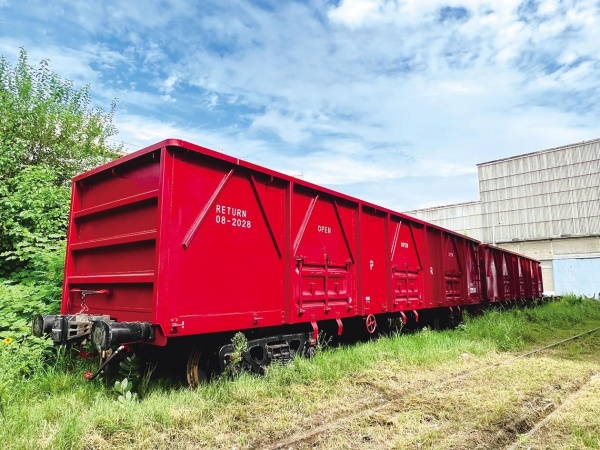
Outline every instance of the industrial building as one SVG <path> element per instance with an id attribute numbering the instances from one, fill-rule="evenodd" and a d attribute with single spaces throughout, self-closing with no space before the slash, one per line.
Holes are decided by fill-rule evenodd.
<path id="1" fill-rule="evenodd" d="M 542 262 L 545 293 L 561 295 L 570 292 L 591 296 L 600 296 L 600 139 L 588 141 L 478 164 L 479 187 L 480 201 L 409 211 L 405 213 L 486 242 L 536 258 Z"/>

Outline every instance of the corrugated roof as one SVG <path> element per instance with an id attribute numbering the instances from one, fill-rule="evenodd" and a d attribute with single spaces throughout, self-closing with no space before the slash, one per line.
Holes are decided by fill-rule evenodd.
<path id="1" fill-rule="evenodd" d="M 482 202 L 478 200 L 474 201 L 472 201 L 452 204 L 437 206 L 422 208 L 415 209 L 410 211 L 405 211 L 405 213 L 415 212 L 430 211 L 441 209 L 445 209 L 447 208 L 464 206 L 476 204 L 480 204 Z"/>
<path id="2" fill-rule="evenodd" d="M 477 167 L 493 164 L 506 161 L 519 159 L 529 157 L 529 156 L 544 153 L 560 150 L 563 150 L 571 148 L 578 147 L 585 144 L 596 143 L 600 142 L 600 138 L 590 140 L 561 146 L 560 146 L 538 151 L 528 153 L 505 158 L 490 161 L 477 164 Z"/>

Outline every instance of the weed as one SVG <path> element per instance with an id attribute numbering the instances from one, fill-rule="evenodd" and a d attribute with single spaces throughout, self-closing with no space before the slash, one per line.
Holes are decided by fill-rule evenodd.
<path id="1" fill-rule="evenodd" d="M 231 342 L 234 350 L 231 361 L 232 364 L 238 364 L 241 362 L 243 353 L 245 353 L 248 349 L 248 344 L 247 339 L 242 332 L 238 332 L 232 337 Z"/>
<path id="2" fill-rule="evenodd" d="M 119 364 L 119 376 L 123 379 L 129 379 L 133 386 L 138 382 L 141 376 L 140 371 L 140 362 L 135 353 L 130 356 L 126 356 Z"/>
<path id="3" fill-rule="evenodd" d="M 244 360 L 244 355 L 248 350 L 248 344 L 246 336 L 242 332 L 238 332 L 231 338 L 231 345 L 233 349 L 229 357 L 230 358 L 225 368 L 223 375 L 226 378 L 232 379 L 238 377 L 246 367 L 247 364 Z"/>
<path id="4" fill-rule="evenodd" d="M 220 377 L 194 391 L 176 388 L 165 380 L 150 380 L 147 372 L 131 384 L 133 371 L 121 372 L 118 389 L 98 389 L 98 384 L 87 382 L 80 374 L 94 362 L 75 358 L 72 351 L 50 352 L 56 361 L 48 365 L 46 356 L 34 357 L 18 338 L 0 346 L 0 440 L 5 448 L 124 448 L 173 447 L 231 448 L 232 443 L 246 447 L 259 447 L 265 436 L 284 436 L 291 430 L 326 422 L 334 415 L 395 389 L 409 390 L 453 372 L 478 365 L 482 360 L 499 359 L 497 352 L 516 350 L 557 340 L 600 325 L 600 302 L 567 297 L 535 308 L 490 311 L 477 318 L 467 318 L 460 328 L 441 332 L 426 330 L 404 335 L 385 336 L 380 339 L 346 346 L 327 346 L 312 359 L 297 358 L 285 366 L 273 365 L 262 378 L 244 372 L 234 379 Z M 424 411 L 408 409 L 392 418 L 396 426 L 382 425 L 392 440 L 400 425 L 413 434 L 408 443 L 421 439 L 428 448 L 444 448 L 435 444 L 447 438 L 447 448 L 452 448 L 452 430 L 460 429 L 459 422 L 443 418 L 462 417 L 461 405 L 468 405 L 481 416 L 469 416 L 471 428 L 491 426 L 515 405 L 528 405 L 514 389 L 504 396 L 498 394 L 498 406 L 486 413 L 485 405 L 469 401 L 470 395 L 479 400 L 486 391 L 502 394 L 484 378 L 469 391 L 448 393 L 447 404 L 457 410 L 444 409 L 444 405 L 422 403 Z M 525 386 L 527 377 L 542 387 L 545 375 L 562 368 L 572 374 L 598 366 L 599 336 L 595 335 L 560 349 L 556 359 L 541 360 L 531 372 L 508 372 L 494 381 L 505 389 L 512 389 L 508 382 Z M 586 404 L 597 405 L 598 382 L 595 391 L 570 414 L 568 423 L 560 429 L 571 448 L 580 448 L 593 442 L 587 437 L 597 435 L 597 409 L 586 411 Z M 144 402 L 127 401 L 127 391 L 139 398 L 143 392 Z M 115 408 L 115 395 L 124 397 L 120 408 Z M 235 345 L 237 354 L 245 347 L 241 338 Z M 585 412 L 585 419 L 578 420 L 577 411 Z M 465 352 L 473 358 L 460 358 Z"/>
<path id="5" fill-rule="evenodd" d="M 315 348 L 317 352 L 320 352 L 324 350 L 329 347 L 332 341 L 332 337 L 328 335 L 322 331 L 319 331 Z"/>
<path id="6" fill-rule="evenodd" d="M 122 379 L 124 380 L 119 381 L 115 381 L 114 390 L 118 395 L 117 399 L 120 403 L 131 402 L 137 400 L 137 393 L 132 392 L 133 387 L 133 383 L 126 378 Z"/>

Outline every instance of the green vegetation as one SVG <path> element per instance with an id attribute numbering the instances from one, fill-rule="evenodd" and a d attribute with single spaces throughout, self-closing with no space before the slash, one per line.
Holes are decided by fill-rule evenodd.
<path id="1" fill-rule="evenodd" d="M 333 417 L 377 403 L 379 398 L 403 398 L 414 389 L 425 387 L 463 371 L 506 359 L 505 353 L 551 342 L 600 325 L 600 302 L 570 297 L 537 307 L 486 312 L 482 317 L 470 318 L 455 330 L 438 331 L 422 330 L 411 334 L 390 336 L 354 345 L 327 348 L 310 360 L 299 358 L 286 366 L 272 366 L 262 378 L 245 372 L 235 379 L 222 377 L 194 391 L 159 380 L 149 383 L 140 402 L 117 401 L 109 381 L 86 382 L 82 372 L 92 369 L 91 362 L 75 360 L 68 354 L 60 355 L 57 365 L 36 370 L 26 378 L 5 370 L 19 352 L 17 343 L 3 344 L 0 356 L 0 386 L 4 386 L 0 411 L 0 440 L 9 448 L 135 448 L 244 447 L 263 444 L 289 435 L 289 429 L 297 430 L 328 422 Z M 546 374 L 565 384 L 570 373 L 587 374 L 594 363 L 600 368 L 600 332 L 555 351 L 558 360 L 551 362 L 537 362 L 530 373 L 520 366 L 509 370 L 526 378 L 518 383 L 524 389 L 540 390 Z M 515 403 L 516 386 L 504 386 L 508 393 L 494 404 L 493 411 L 469 418 L 478 426 L 494 428 L 504 413 L 517 415 L 528 408 L 526 403 Z M 484 395 L 494 394 L 494 388 L 490 386 L 483 391 L 476 389 L 473 394 L 482 401 Z M 458 404 L 458 400 L 453 397 L 439 409 Z M 430 438 L 442 439 L 438 432 Z M 526 379 L 535 384 L 525 386 Z M 462 382 L 452 384 L 459 389 Z M 334 441 L 329 448 L 337 448 Z M 447 421 L 452 421 L 450 411 Z"/>
<path id="2" fill-rule="evenodd" d="M 108 112 L 91 106 L 90 86 L 76 89 L 71 81 L 63 80 L 49 69 L 49 61 L 42 61 L 36 66 L 29 65 L 26 52 L 22 49 L 17 63 L 13 68 L 5 57 L 0 57 L 0 339 L 13 340 L 10 353 L 2 353 L 2 378 L 17 378 L 43 369 L 42 359 L 50 350 L 46 342 L 29 337 L 29 323 L 33 313 L 49 313 L 58 311 L 63 274 L 65 239 L 69 207 L 71 176 L 115 157 L 121 148 L 107 143 L 107 139 L 117 133 L 112 121 L 115 105 L 114 101 Z"/>
<path id="3" fill-rule="evenodd" d="M 49 70 L 47 60 L 30 67 L 24 49 L 15 67 L 0 57 L 0 440 L 4 448 L 223 448 L 257 446 L 289 435 L 291 430 L 306 429 L 385 400 L 403 401 L 401 409 L 385 416 L 378 433 L 388 441 L 373 441 L 372 449 L 397 441 L 415 448 L 452 448 L 462 429 L 452 417 L 460 417 L 467 431 L 480 429 L 483 445 L 493 449 L 486 435 L 498 436 L 503 419 L 518 420 L 523 411 L 544 411 L 564 394 L 574 392 L 589 374 L 600 367 L 600 338 L 598 333 L 549 353 L 551 357 L 526 367 L 503 369 L 491 378 L 456 383 L 437 396 L 411 396 L 411 390 L 434 386 L 455 374 L 502 361 L 503 352 L 518 351 L 600 326 L 600 302 L 571 297 L 535 308 L 489 311 L 481 317 L 469 318 L 455 330 L 436 332 L 426 329 L 407 335 L 396 335 L 354 345 L 325 349 L 310 360 L 299 358 L 286 366 L 273 365 L 262 378 L 244 372 L 233 380 L 226 375 L 195 391 L 138 374 L 139 361 L 133 355 L 121 362 L 118 380 L 85 381 L 83 373 L 94 370 L 96 362 L 77 358 L 74 352 L 53 348 L 47 341 L 29 336 L 29 322 L 33 313 L 49 313 L 58 310 L 63 273 L 64 247 L 70 193 L 69 180 L 75 174 L 113 158 L 120 149 L 106 142 L 116 131 L 112 124 L 115 102 L 107 112 L 91 106 L 89 86 L 79 89 Z M 557 420 L 562 434 L 551 437 L 555 443 L 563 438 L 564 449 L 598 445 L 597 413 L 600 383 L 596 381 Z M 357 441 L 365 445 L 377 418 L 352 424 L 363 434 L 344 433 L 346 441 L 327 442 L 323 448 L 355 447 Z M 525 392 L 535 398 L 550 380 L 554 390 L 540 404 L 518 396 Z M 246 347 L 245 338 L 240 333 L 233 343 L 237 354 Z M 536 443 L 537 436 L 525 436 L 522 441 Z M 469 435 L 473 447 L 481 444 Z M 572 373 L 581 377 L 573 383 Z M 399 430 L 406 430 L 400 442 Z"/>

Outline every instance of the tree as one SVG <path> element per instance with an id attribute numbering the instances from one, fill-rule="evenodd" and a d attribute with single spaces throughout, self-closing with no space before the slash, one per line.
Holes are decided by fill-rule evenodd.
<path id="1" fill-rule="evenodd" d="M 29 276 L 37 266 L 36 255 L 61 246 L 67 224 L 70 180 L 74 175 L 118 156 L 121 146 L 109 144 L 107 140 L 118 132 L 112 122 L 116 104 L 114 99 L 108 111 L 91 106 L 90 85 L 77 89 L 70 80 L 64 80 L 49 69 L 49 62 L 43 59 L 38 66 L 29 66 L 26 51 L 21 49 L 18 61 L 13 68 L 4 56 L 0 58 L 0 276 L 17 279 Z"/>

